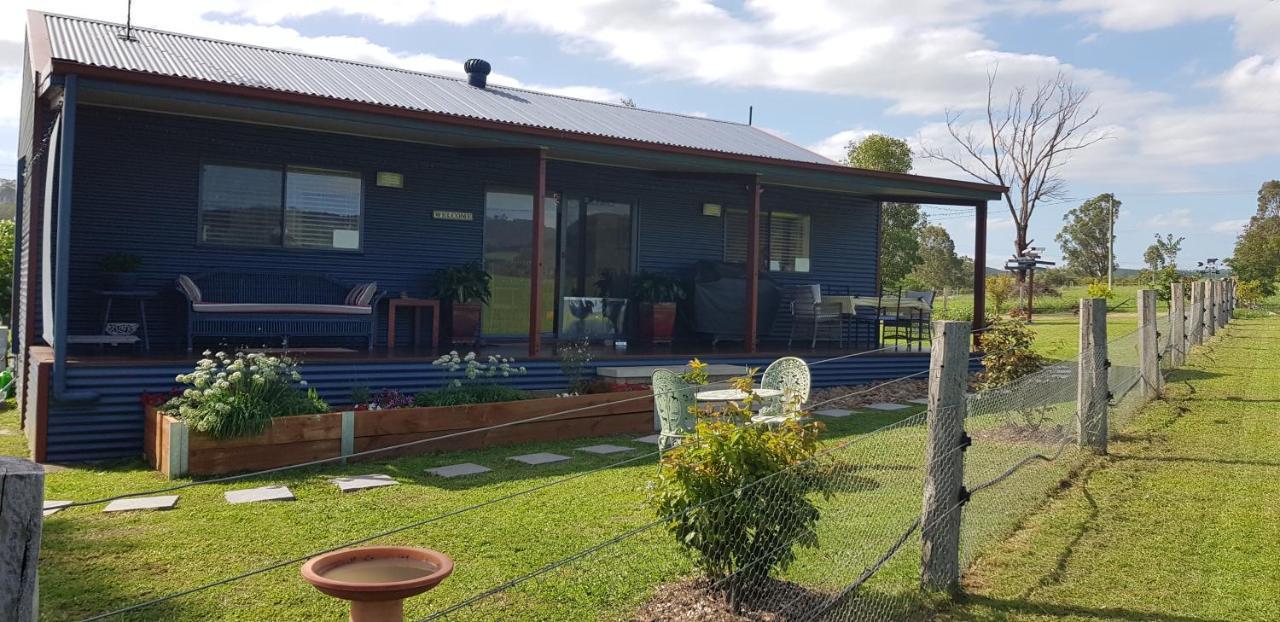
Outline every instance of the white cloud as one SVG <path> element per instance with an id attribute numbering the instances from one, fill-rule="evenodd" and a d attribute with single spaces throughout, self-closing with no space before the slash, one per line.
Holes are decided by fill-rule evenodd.
<path id="1" fill-rule="evenodd" d="M 1158 229 L 1163 231 L 1169 229 L 1187 229 L 1193 225 L 1193 220 L 1191 216 L 1191 210 L 1188 208 L 1176 208 L 1176 209 L 1160 212 L 1146 223 L 1148 229 Z"/>
<path id="2" fill-rule="evenodd" d="M 840 131 L 806 147 L 810 150 L 834 161 L 843 162 L 847 156 L 847 145 L 852 141 L 859 140 L 875 133 L 875 130 L 859 128 Z"/>
<path id="3" fill-rule="evenodd" d="M 1217 233 L 1237 234 L 1250 222 L 1249 219 L 1229 219 L 1216 222 L 1210 226 L 1210 230 Z"/>

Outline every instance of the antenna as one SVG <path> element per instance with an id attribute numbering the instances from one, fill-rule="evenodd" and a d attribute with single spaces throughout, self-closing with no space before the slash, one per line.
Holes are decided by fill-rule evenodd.
<path id="1" fill-rule="evenodd" d="M 753 125 L 753 106 L 749 106 L 748 117 L 748 126 Z"/>
<path id="2" fill-rule="evenodd" d="M 123 33 L 117 33 L 117 38 L 124 41 L 136 41 L 136 38 L 132 34 L 132 27 L 131 23 L 132 11 L 132 0 L 127 0 L 126 21 L 126 31 Z"/>

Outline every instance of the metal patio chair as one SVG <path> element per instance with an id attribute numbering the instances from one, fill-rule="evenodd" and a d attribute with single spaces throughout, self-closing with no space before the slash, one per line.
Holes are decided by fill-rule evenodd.
<path id="1" fill-rule="evenodd" d="M 684 439 L 692 435 L 696 424 L 696 417 L 691 410 L 695 404 L 695 387 L 683 381 L 677 373 L 664 369 L 656 369 L 652 375 L 651 384 L 654 397 L 654 406 L 659 428 L 659 450 L 664 451 L 677 445 Z"/>
<path id="2" fill-rule="evenodd" d="M 840 304 L 836 303 L 822 303 L 820 285 L 814 284 L 792 288 L 793 295 L 790 307 L 792 321 L 788 344 L 788 349 L 797 337 L 809 337 L 813 349 L 819 340 L 833 341 L 843 346 L 843 330 Z"/>
<path id="3" fill-rule="evenodd" d="M 811 376 L 808 364 L 798 357 L 783 357 L 770 364 L 762 375 L 760 385 L 761 389 L 775 389 L 783 391 L 783 395 L 777 398 L 771 398 L 751 420 L 755 423 L 773 424 L 781 422 L 796 415 L 800 408 L 809 398 L 811 387 Z"/>

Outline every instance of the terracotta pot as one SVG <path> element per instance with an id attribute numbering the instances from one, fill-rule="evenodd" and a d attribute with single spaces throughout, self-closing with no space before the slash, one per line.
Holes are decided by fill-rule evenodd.
<path id="1" fill-rule="evenodd" d="M 433 588 L 453 572 L 453 562 L 451 558 L 434 550 L 415 547 L 378 546 L 347 549 L 328 553 L 310 559 L 301 568 L 302 577 L 322 593 L 351 602 L 350 622 L 395 622 L 403 620 L 403 599 L 417 595 Z M 396 578 L 379 580 L 379 576 L 393 576 Z"/>
<path id="2" fill-rule="evenodd" d="M 449 342 L 453 344 L 462 344 L 473 345 L 478 342 L 479 337 L 482 309 L 482 305 L 477 303 L 455 303 L 448 303 L 449 311 L 445 316 L 447 320 L 445 331 Z"/>
<path id="3" fill-rule="evenodd" d="M 640 305 L 639 336 L 641 342 L 647 344 L 672 342 L 676 318 L 677 307 L 676 303 L 645 303 Z"/>

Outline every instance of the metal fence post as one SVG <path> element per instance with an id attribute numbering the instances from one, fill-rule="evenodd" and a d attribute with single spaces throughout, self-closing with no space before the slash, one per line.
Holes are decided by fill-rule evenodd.
<path id="1" fill-rule="evenodd" d="M 1155 290 L 1144 289 L 1138 291 L 1138 316 L 1139 328 L 1138 339 L 1140 380 L 1144 400 L 1151 400 L 1159 397 L 1162 387 L 1162 379 L 1160 374 L 1156 306 L 1157 295 Z"/>
<path id="2" fill-rule="evenodd" d="M 1196 281 L 1191 284 L 1191 305 L 1187 328 L 1190 346 L 1200 346 L 1203 342 L 1204 291 L 1204 281 Z"/>
<path id="3" fill-rule="evenodd" d="M 1217 329 L 1217 309 L 1218 305 L 1216 281 L 1210 280 L 1205 281 L 1206 295 L 1206 304 L 1205 327 L 1206 339 L 1215 336 Z"/>
<path id="4" fill-rule="evenodd" d="M 0 612 L 8 612 L 5 618 L 24 622 L 35 620 L 37 612 L 37 562 L 39 555 L 43 518 L 44 470 L 40 465 L 18 458 L 0 457 Z"/>
<path id="5" fill-rule="evenodd" d="M 966 413 L 965 394 L 968 376 L 968 360 L 971 330 L 967 322 L 938 321 L 933 323 L 933 340 L 930 359 L 926 446 L 921 537 L 922 553 L 921 583 L 923 590 L 953 593 L 959 590 L 959 543 L 961 520 L 960 506 L 968 499 L 963 487 L 964 447 L 969 443 L 963 427 Z"/>
<path id="6" fill-rule="evenodd" d="M 1179 367 L 1185 362 L 1185 355 L 1188 345 L 1186 330 L 1186 303 L 1183 283 L 1179 282 L 1171 283 L 1170 313 L 1170 349 L 1169 353 L 1171 367 Z"/>
<path id="7" fill-rule="evenodd" d="M 1080 299 L 1080 322 L 1077 401 L 1077 443 L 1079 447 L 1092 449 L 1096 453 L 1104 455 L 1107 451 L 1108 414 L 1108 352 L 1107 347 L 1106 298 Z"/>

